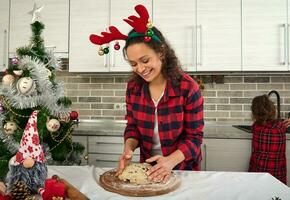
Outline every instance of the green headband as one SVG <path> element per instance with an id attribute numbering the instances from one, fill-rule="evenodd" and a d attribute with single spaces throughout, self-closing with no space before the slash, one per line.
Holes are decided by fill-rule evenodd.
<path id="1" fill-rule="evenodd" d="M 147 35 L 143 33 L 133 32 L 130 34 L 129 34 L 126 40 L 127 41 L 131 39 L 132 38 L 139 37 L 143 37 Z M 161 41 L 158 37 L 158 35 L 157 37 L 154 33 L 151 38 L 155 40 L 156 41 L 161 42 Z"/>

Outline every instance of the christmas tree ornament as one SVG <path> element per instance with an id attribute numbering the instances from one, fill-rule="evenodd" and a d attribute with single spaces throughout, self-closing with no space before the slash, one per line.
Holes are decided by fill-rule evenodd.
<path id="1" fill-rule="evenodd" d="M 56 119 L 51 119 L 46 122 L 46 127 L 49 132 L 56 132 L 60 127 L 60 122 Z"/>
<path id="2" fill-rule="evenodd" d="M 8 135 L 12 135 L 17 129 L 17 124 L 16 123 L 12 121 L 8 121 L 4 126 L 4 132 Z"/>
<path id="3" fill-rule="evenodd" d="M 104 54 L 108 54 L 109 52 L 109 47 L 108 46 L 103 49 Z"/>
<path id="4" fill-rule="evenodd" d="M 52 73 L 51 72 L 47 67 L 46 69 L 47 77 L 51 77 Z"/>
<path id="5" fill-rule="evenodd" d="M 100 35 L 92 34 L 90 36 L 90 40 L 93 44 L 100 45 L 108 44 L 112 41 L 119 40 L 124 40 L 128 41 L 132 38 L 139 37 L 143 37 L 145 42 L 150 42 L 152 37 L 153 41 L 160 42 L 161 42 L 160 38 L 156 35 L 154 33 L 151 29 L 153 28 L 153 24 L 152 23 L 149 19 L 149 14 L 146 8 L 142 5 L 138 5 L 134 7 L 139 16 L 130 15 L 127 19 L 122 19 L 132 27 L 134 31 L 127 35 L 122 34 L 115 26 L 109 26 L 106 32 L 101 32 L 101 34 Z M 114 47 L 114 49 L 119 50 Z"/>
<path id="6" fill-rule="evenodd" d="M 5 86 L 11 86 L 15 80 L 15 77 L 13 75 L 9 74 L 8 74 L 4 76 L 3 76 L 2 80 L 2 84 Z"/>
<path id="7" fill-rule="evenodd" d="M 12 57 L 14 58 L 11 58 L 11 64 L 13 65 L 17 65 L 19 61 L 20 60 L 16 57 Z"/>
<path id="8" fill-rule="evenodd" d="M 23 70 L 13 70 L 13 73 L 17 76 L 21 76 L 23 74 Z"/>
<path id="9" fill-rule="evenodd" d="M 19 93 L 23 94 L 24 95 L 28 95 L 32 94 L 35 90 L 36 89 L 36 85 L 33 79 L 29 77 L 22 77 L 24 78 L 20 78 L 17 83 L 16 87 Z"/>
<path id="10" fill-rule="evenodd" d="M 77 120 L 78 118 L 78 113 L 75 111 L 71 111 L 70 114 L 70 119 L 73 120 Z"/>
<path id="11" fill-rule="evenodd" d="M 66 115 L 62 115 L 64 116 L 59 117 L 59 121 L 61 122 L 65 122 L 66 123 L 70 121 L 70 115 L 68 114 Z"/>
<path id="12" fill-rule="evenodd" d="M 102 47 L 100 47 L 98 51 L 98 53 L 101 57 L 102 56 L 104 55 L 104 51 Z"/>
<path id="13" fill-rule="evenodd" d="M 36 6 L 36 3 L 34 3 L 33 9 L 29 12 L 27 13 L 30 14 L 32 17 L 31 22 L 39 21 L 41 17 L 40 13 L 43 8 L 43 6 L 39 7 Z"/>
<path id="14" fill-rule="evenodd" d="M 116 42 L 114 46 L 115 51 L 116 50 L 119 50 L 120 48 L 119 42 Z"/>
<path id="15" fill-rule="evenodd" d="M 37 193 L 38 189 L 39 188 L 44 186 L 44 182 L 47 176 L 47 168 L 45 164 L 45 160 L 43 150 L 41 146 L 38 133 L 37 120 L 38 111 L 33 111 L 29 118 L 24 130 L 20 143 L 20 146 L 17 153 L 16 153 L 15 157 L 12 157 L 9 163 L 9 171 L 7 175 L 8 192 L 12 190 L 15 183 L 20 181 L 25 183 L 29 190 L 33 193 Z M 24 167 L 24 162 L 26 166 L 34 164 L 29 168 Z M 34 163 L 29 160 L 34 159 Z"/>

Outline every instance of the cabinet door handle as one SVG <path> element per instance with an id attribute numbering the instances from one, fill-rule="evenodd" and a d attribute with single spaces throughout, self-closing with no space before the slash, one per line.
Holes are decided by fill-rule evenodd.
<path id="1" fill-rule="evenodd" d="M 286 46 L 287 38 L 286 40 L 287 34 L 287 29 L 286 24 L 282 24 L 281 26 L 283 30 L 283 39 L 284 39 L 283 43 L 284 47 L 283 45 L 283 51 L 282 49 L 283 54 L 282 59 L 280 64 L 282 65 L 286 65 L 287 61 L 287 52 L 286 48 L 287 44 Z"/>
<path id="2" fill-rule="evenodd" d="M 7 56 L 6 58 L 7 54 L 6 56 L 7 48 L 7 34 L 8 36 L 7 31 L 5 28 L 4 33 L 4 38 L 3 53 L 3 67 L 6 67 L 6 62 Z"/>
<path id="3" fill-rule="evenodd" d="M 112 50 L 112 52 L 111 53 L 114 55 L 112 56 L 112 64 L 111 65 L 112 67 L 115 67 L 115 59 L 116 59 L 116 55 L 115 54 L 116 54 L 114 50 Z M 113 49 L 113 48 L 112 48 Z"/>
<path id="4" fill-rule="evenodd" d="M 205 157 L 204 159 L 205 163 L 204 161 L 205 168 L 205 172 L 207 168 L 207 161 L 206 163 L 207 159 L 206 160 L 207 156 L 207 151 L 206 144 L 204 144 L 204 157 Z"/>
<path id="5" fill-rule="evenodd" d="M 203 35 L 202 25 L 198 25 L 197 27 L 197 31 L 198 29 L 200 33 L 199 38 L 199 43 L 200 43 L 199 47 L 200 49 L 199 50 L 200 54 L 199 58 L 199 62 L 197 62 L 197 66 L 198 65 L 202 66 L 203 55 L 202 54 L 202 33 Z"/>
<path id="6" fill-rule="evenodd" d="M 287 26 L 287 32 L 285 33 L 288 33 L 287 37 L 286 37 L 287 39 L 287 43 L 285 45 L 286 47 L 285 48 L 287 51 L 287 59 L 288 65 L 290 65 L 289 52 L 290 54 L 289 50 L 289 30 L 290 26 L 288 23 Z"/>

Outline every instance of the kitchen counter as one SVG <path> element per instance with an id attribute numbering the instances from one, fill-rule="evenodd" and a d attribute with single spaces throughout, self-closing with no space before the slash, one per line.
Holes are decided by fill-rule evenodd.
<path id="1" fill-rule="evenodd" d="M 170 193 L 158 196 L 142 198 L 128 197 L 124 196 L 104 190 L 98 183 L 99 176 L 109 169 L 90 166 L 48 166 L 48 171 L 49 177 L 56 174 L 60 177 L 65 179 L 77 188 L 89 198 L 93 200 L 109 200 L 116 199 L 120 200 L 133 199 L 176 200 L 176 199 L 183 200 L 189 199 L 202 200 L 217 200 L 248 199 L 274 199 L 276 196 L 283 200 L 289 199 L 290 193 L 290 189 L 285 185 L 269 174 L 267 173 L 256 173 L 234 172 L 193 171 L 174 171 L 181 179 L 182 184 L 178 189 Z"/>
<path id="2" fill-rule="evenodd" d="M 98 120 L 99 121 L 88 121 L 80 122 L 74 130 L 73 135 L 80 136 L 122 136 L 126 125 L 125 121 Z M 234 124 L 238 124 L 240 123 L 218 122 L 205 122 L 204 131 L 204 138 L 227 139 L 252 139 L 252 134 L 241 130 L 231 126 Z M 290 134 L 287 134 L 287 140 L 290 140 Z"/>

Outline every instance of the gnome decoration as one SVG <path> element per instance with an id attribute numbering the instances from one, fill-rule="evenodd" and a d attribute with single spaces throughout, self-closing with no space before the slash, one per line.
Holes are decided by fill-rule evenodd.
<path id="1" fill-rule="evenodd" d="M 44 183 L 47 176 L 47 168 L 45 164 L 45 160 L 44 155 L 42 148 L 40 144 L 37 125 L 37 117 L 38 111 L 33 111 L 29 118 L 28 123 L 27 123 L 23 134 L 18 152 L 16 154 L 9 164 L 9 171 L 7 175 L 8 191 L 10 191 L 15 183 L 20 181 L 25 182 L 27 186 L 31 193 L 37 193 L 39 188 L 44 187 Z"/>

